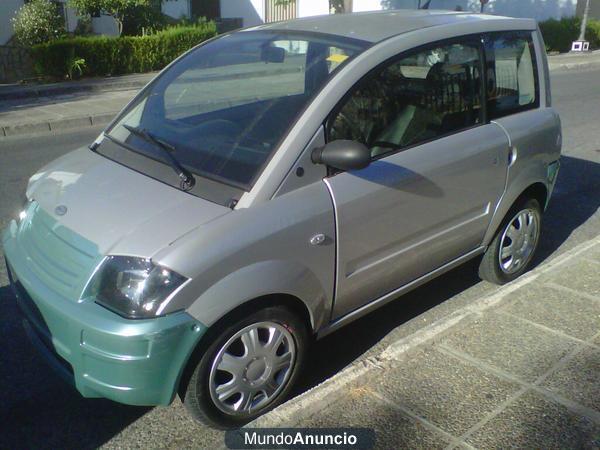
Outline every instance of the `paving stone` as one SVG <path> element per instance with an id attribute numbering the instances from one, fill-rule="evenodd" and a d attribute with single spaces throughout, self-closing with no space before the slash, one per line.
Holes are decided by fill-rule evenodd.
<path id="1" fill-rule="evenodd" d="M 487 315 L 462 328 L 445 338 L 442 342 L 475 358 L 505 371 L 531 383 L 547 371 L 578 344 L 575 342 L 538 328 L 533 325 L 513 317 L 489 312 Z"/>
<path id="2" fill-rule="evenodd" d="M 519 385 L 507 382 L 461 361 L 432 349 L 426 349 L 413 354 L 394 368 L 386 371 L 376 383 L 375 389 L 395 403 L 400 404 L 454 436 L 459 436 L 475 424 L 513 394 L 520 389 Z"/>
<path id="3" fill-rule="evenodd" d="M 597 449 L 600 445 L 600 426 L 589 419 L 573 413 L 562 406 L 548 401 L 538 394 L 528 392 L 510 405 L 481 429 L 474 433 L 467 439 L 467 443 L 482 449 L 501 449 L 512 448 L 535 449 Z"/>
<path id="4" fill-rule="evenodd" d="M 371 388 L 367 386 L 357 386 L 346 389 L 342 399 L 332 403 L 324 410 L 311 418 L 302 421 L 300 426 L 310 428 L 321 427 L 359 427 L 374 428 L 376 435 L 376 447 L 381 449 L 404 448 L 443 449 L 450 443 L 444 436 L 428 429 L 404 414 L 398 409 L 375 398 L 370 394 Z"/>
<path id="5" fill-rule="evenodd" d="M 519 300 L 506 306 L 502 310 L 580 339 L 587 340 L 594 336 L 600 329 L 600 301 L 596 302 L 587 298 L 583 298 L 576 294 L 544 286 L 532 284 L 520 289 L 513 294 Z"/>
<path id="6" fill-rule="evenodd" d="M 596 245 L 591 249 L 587 252 L 585 253 L 585 257 L 600 262 L 600 245 Z"/>
<path id="7" fill-rule="evenodd" d="M 581 259 L 575 263 L 564 268 L 564 270 L 556 271 L 546 274 L 542 278 L 543 281 L 550 281 L 593 296 L 600 298 L 600 264 L 594 263 Z"/>
<path id="8" fill-rule="evenodd" d="M 558 370 L 554 373 L 543 383 L 543 387 L 600 412 L 600 350 L 590 347 L 585 349 L 578 354 L 564 367 Z"/>

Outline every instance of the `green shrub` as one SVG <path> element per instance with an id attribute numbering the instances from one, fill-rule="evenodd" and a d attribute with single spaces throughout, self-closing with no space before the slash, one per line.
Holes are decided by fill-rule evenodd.
<path id="1" fill-rule="evenodd" d="M 56 4 L 46 0 L 33 0 L 21 7 L 12 21 L 13 26 L 16 38 L 19 43 L 25 46 L 32 46 L 62 37 L 65 33 L 64 20 L 60 13 Z"/>
<path id="2" fill-rule="evenodd" d="M 580 31 L 581 21 L 579 17 L 572 17 L 568 18 L 563 18 L 559 20 L 551 19 L 539 23 L 539 25 L 548 51 L 568 52 L 571 48 L 572 42 L 578 39 Z M 600 21 L 592 19 L 590 19 L 586 28 L 586 38 L 590 43 L 592 49 L 600 48 Z"/>
<path id="3" fill-rule="evenodd" d="M 32 55 L 36 72 L 42 76 L 62 77 L 66 74 L 69 61 L 74 55 L 85 60 L 83 75 L 92 76 L 118 75 L 132 73 L 141 73 L 161 69 L 182 53 L 216 34 L 216 27 L 212 21 L 201 26 L 189 27 L 172 27 L 151 35 L 139 36 L 108 37 L 104 36 L 90 37 L 78 37 L 53 41 L 32 47 Z"/>

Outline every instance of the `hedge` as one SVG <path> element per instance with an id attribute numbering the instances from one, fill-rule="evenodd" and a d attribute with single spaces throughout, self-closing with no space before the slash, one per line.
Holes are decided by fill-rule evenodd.
<path id="1" fill-rule="evenodd" d="M 572 42 L 578 39 L 580 31 L 581 19 L 577 17 L 572 17 L 559 20 L 553 19 L 541 22 L 539 24 L 548 51 L 568 52 L 571 48 Z M 591 49 L 596 49 L 600 48 L 600 20 L 589 19 L 586 29 L 586 38 L 590 43 Z"/>
<path id="2" fill-rule="evenodd" d="M 41 76 L 62 77 L 67 73 L 67 69 L 73 58 L 82 58 L 86 61 L 82 75 L 93 76 L 117 75 L 132 73 L 141 73 L 161 69 L 185 51 L 216 35 L 216 27 L 214 22 L 207 22 L 199 25 L 184 27 L 172 27 L 151 35 L 137 36 L 108 37 L 104 36 L 67 38 L 34 46 L 31 50 L 36 73 Z"/>

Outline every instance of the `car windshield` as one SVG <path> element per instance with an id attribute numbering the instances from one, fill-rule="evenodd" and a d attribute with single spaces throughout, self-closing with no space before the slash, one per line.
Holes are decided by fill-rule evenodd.
<path id="1" fill-rule="evenodd" d="M 165 163 L 169 162 L 163 151 L 131 129 L 142 130 L 167 144 L 179 163 L 194 174 L 248 190 L 285 134 L 314 94 L 319 91 L 334 71 L 342 64 L 365 48 L 366 44 L 360 41 L 320 34 L 254 30 L 229 34 L 198 47 L 179 60 L 152 82 L 121 115 L 107 133 L 110 139 L 136 152 Z"/>

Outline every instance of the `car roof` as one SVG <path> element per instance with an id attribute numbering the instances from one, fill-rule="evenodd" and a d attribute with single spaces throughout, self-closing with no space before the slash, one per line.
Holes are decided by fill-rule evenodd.
<path id="1" fill-rule="evenodd" d="M 309 17 L 280 22 L 270 23 L 253 27 L 246 30 L 278 30 L 312 32 L 316 32 L 363 40 L 375 43 L 393 36 L 424 28 L 454 24 L 463 24 L 468 33 L 470 23 L 485 21 L 490 25 L 490 31 L 494 30 L 494 24 L 501 22 L 505 25 L 510 21 L 516 30 L 535 29 L 537 25 L 534 19 L 520 19 L 468 12 L 459 12 L 439 10 L 386 10 L 384 11 L 361 12 L 346 14 L 335 14 Z"/>

